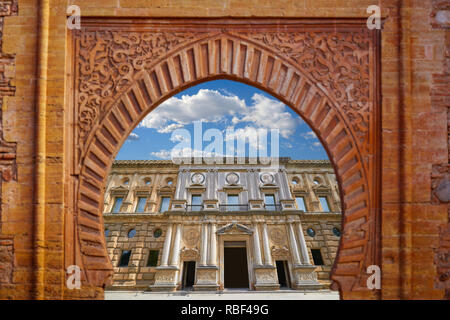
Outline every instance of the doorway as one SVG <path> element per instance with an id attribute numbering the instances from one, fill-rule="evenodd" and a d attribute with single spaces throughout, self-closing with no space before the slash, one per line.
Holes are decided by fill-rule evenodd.
<path id="1" fill-rule="evenodd" d="M 289 282 L 290 284 L 289 278 L 289 274 L 288 270 L 287 261 L 283 260 L 284 261 L 276 261 L 276 264 L 278 279 L 280 286 L 280 288 L 289 288 Z"/>
<path id="2" fill-rule="evenodd" d="M 188 290 L 192 290 L 195 280 L 195 269 L 196 265 L 195 261 L 184 261 L 183 268 L 183 277 L 182 281 L 183 285 L 183 289 Z"/>
<path id="3" fill-rule="evenodd" d="M 225 288 L 242 288 L 249 289 L 249 284 L 248 270 L 247 257 L 246 246 L 245 242 L 237 242 L 231 241 L 224 243 L 224 282 Z"/>

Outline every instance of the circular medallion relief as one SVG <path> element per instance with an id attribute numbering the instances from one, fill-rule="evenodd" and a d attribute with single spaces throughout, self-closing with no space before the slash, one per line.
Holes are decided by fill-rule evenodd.
<path id="1" fill-rule="evenodd" d="M 233 173 L 228 173 L 226 176 L 226 180 L 228 184 L 237 184 L 239 181 L 239 175 L 237 173 L 231 172 Z"/>
<path id="2" fill-rule="evenodd" d="M 199 238 L 199 234 L 198 230 L 194 229 L 189 229 L 187 230 L 186 230 L 183 237 L 186 244 L 193 246 L 194 245 L 198 242 Z"/>
<path id="3" fill-rule="evenodd" d="M 272 241 L 276 244 L 280 245 L 284 244 L 286 240 L 286 236 L 282 229 L 278 228 L 272 228 L 270 232 L 270 237 Z"/>
<path id="4" fill-rule="evenodd" d="M 204 182 L 205 178 L 203 174 L 199 173 L 196 173 L 192 175 L 191 179 L 192 183 L 197 184 L 202 184 Z"/>
<path id="5" fill-rule="evenodd" d="M 270 173 L 262 173 L 260 176 L 260 178 L 261 182 L 265 184 L 269 184 L 273 183 L 274 179 L 274 176 Z"/>

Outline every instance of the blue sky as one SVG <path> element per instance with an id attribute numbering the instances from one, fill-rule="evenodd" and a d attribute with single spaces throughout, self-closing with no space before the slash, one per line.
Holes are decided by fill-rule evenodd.
<path id="1" fill-rule="evenodd" d="M 116 158 L 118 160 L 125 160 L 170 159 L 170 152 L 182 142 L 185 149 L 188 144 L 191 149 L 198 150 L 198 145 L 194 147 L 194 142 L 181 139 L 182 133 L 189 134 L 194 138 L 194 121 L 199 121 L 197 127 L 201 124 L 203 135 L 210 129 L 216 129 L 223 133 L 224 140 L 226 140 L 226 132 L 234 134 L 229 136 L 229 141 L 233 141 L 236 149 L 239 138 L 246 143 L 245 156 L 249 155 L 249 140 L 243 140 L 247 132 L 268 132 L 267 143 L 262 143 L 254 140 L 254 146 L 267 150 L 267 155 L 271 156 L 272 145 L 271 140 L 271 130 L 278 130 L 279 140 L 279 155 L 291 157 L 293 159 L 328 159 L 327 155 L 321 144 L 309 126 L 293 111 L 277 99 L 261 90 L 243 83 L 227 80 L 213 80 L 187 89 L 167 100 L 146 116 L 143 120 L 133 131 L 123 145 Z M 207 141 L 204 135 L 201 150 L 205 151 L 214 139 Z M 227 150 L 224 141 L 222 150 L 214 150 L 218 154 Z"/>

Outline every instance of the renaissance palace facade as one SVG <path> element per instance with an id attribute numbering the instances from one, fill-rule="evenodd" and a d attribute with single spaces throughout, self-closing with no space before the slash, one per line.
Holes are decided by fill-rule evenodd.
<path id="1" fill-rule="evenodd" d="M 226 288 L 247 288 L 251 290 L 276 290 L 280 288 L 305 289 L 319 289 L 328 288 L 330 284 L 329 276 L 339 244 L 341 225 L 341 207 L 337 182 L 330 162 L 321 160 L 293 160 L 281 157 L 277 170 L 260 163 L 250 164 L 248 160 L 242 164 L 174 164 L 171 160 L 115 161 L 108 179 L 104 205 L 105 238 L 109 255 L 115 271 L 113 284 L 106 290 L 151 290 L 156 291 L 193 290 L 222 290 Z"/>

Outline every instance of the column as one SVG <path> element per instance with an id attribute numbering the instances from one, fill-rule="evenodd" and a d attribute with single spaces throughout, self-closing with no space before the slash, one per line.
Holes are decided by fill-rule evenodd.
<path id="1" fill-rule="evenodd" d="M 258 265 L 262 265 L 261 254 L 261 250 L 259 236 L 258 228 L 258 224 L 255 224 L 254 227 L 254 232 L 253 237 L 254 241 L 254 250 L 255 264 Z"/>
<path id="2" fill-rule="evenodd" d="M 289 182 L 288 182 L 286 169 L 281 169 L 279 170 L 280 182 L 280 187 L 283 193 L 282 198 L 283 199 L 292 199 L 291 192 L 290 194 Z"/>
<path id="3" fill-rule="evenodd" d="M 289 229 L 290 243 L 292 255 L 294 261 L 294 265 L 300 265 L 301 263 L 300 257 L 294 231 L 292 224 L 293 223 L 288 223 Z"/>
<path id="4" fill-rule="evenodd" d="M 216 237 L 216 224 L 214 223 L 213 222 L 210 226 L 210 252 L 209 265 L 214 266 L 217 264 L 216 254 L 217 248 L 216 249 L 217 244 Z"/>
<path id="5" fill-rule="evenodd" d="M 171 244 L 172 230 L 172 224 L 169 224 L 169 225 L 166 232 L 166 236 L 164 244 L 161 262 L 161 266 L 166 266 L 168 265 L 169 253 Z"/>
<path id="6" fill-rule="evenodd" d="M 264 254 L 265 264 L 268 265 L 272 265 L 272 259 L 269 244 L 267 229 L 267 224 L 265 223 L 262 224 L 263 230 L 263 240 Z"/>
<path id="7" fill-rule="evenodd" d="M 302 260 L 303 264 L 309 265 L 311 264 L 310 261 L 307 249 L 306 241 L 305 240 L 303 231 L 302 226 L 300 221 L 297 225 L 298 235 L 299 237 L 300 249 L 302 257 Z"/>
<path id="8" fill-rule="evenodd" d="M 180 251 L 181 233 L 181 223 L 176 225 L 178 226 L 177 227 L 174 241 L 172 253 L 171 266 L 177 266 L 179 262 Z"/>
<path id="9" fill-rule="evenodd" d="M 208 250 L 207 243 L 207 234 L 208 232 L 206 223 L 203 223 L 202 230 L 202 245 L 201 256 L 200 265 L 204 266 L 207 265 L 207 254 Z"/>

